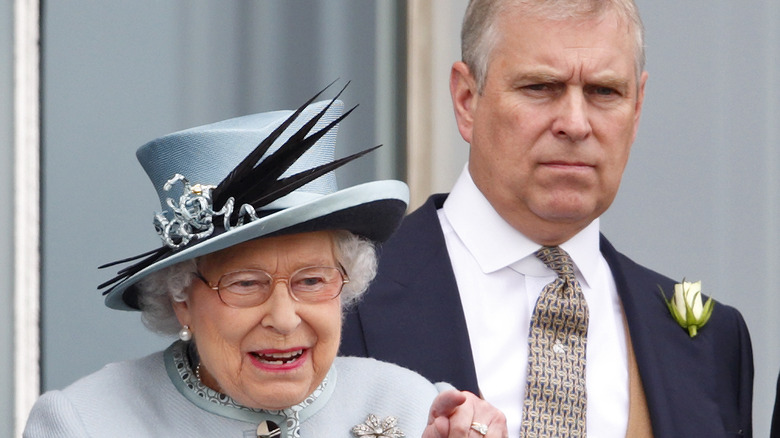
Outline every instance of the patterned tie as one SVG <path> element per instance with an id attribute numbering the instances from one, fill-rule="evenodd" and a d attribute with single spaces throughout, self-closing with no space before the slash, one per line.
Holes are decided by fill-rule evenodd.
<path id="1" fill-rule="evenodd" d="M 543 247 L 536 252 L 537 257 L 558 274 L 557 278 L 545 287 L 537 301 L 531 319 L 529 335 L 529 361 L 522 423 L 520 436 L 526 438 L 586 437 L 586 383 L 585 365 L 588 321 L 588 308 L 579 283 L 575 277 L 570 255 L 558 247 Z"/>

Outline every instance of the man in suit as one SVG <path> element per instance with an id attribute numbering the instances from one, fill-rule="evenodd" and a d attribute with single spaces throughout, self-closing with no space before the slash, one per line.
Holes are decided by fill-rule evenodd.
<path id="1" fill-rule="evenodd" d="M 645 90 L 643 28 L 633 0 L 549 1 L 471 0 L 462 29 L 462 62 L 453 63 L 449 85 L 459 131 L 470 146 L 469 162 L 449 195 L 436 195 L 405 219 L 397 233 L 382 248 L 378 277 L 362 303 L 346 317 L 341 353 L 392 361 L 415 370 L 435 381 L 445 381 L 478 394 L 505 412 L 510 436 L 520 436 L 529 367 L 529 328 L 538 296 L 557 275 L 533 254 L 541 247 L 560 247 L 568 253 L 589 312 L 586 355 L 587 434 L 596 437 L 700 437 L 751 436 L 753 363 L 749 335 L 740 313 L 717 302 L 708 323 L 693 338 L 671 317 L 658 286 L 670 297 L 676 281 L 640 266 L 621 254 L 599 233 L 599 217 L 614 200 L 638 127 Z"/>

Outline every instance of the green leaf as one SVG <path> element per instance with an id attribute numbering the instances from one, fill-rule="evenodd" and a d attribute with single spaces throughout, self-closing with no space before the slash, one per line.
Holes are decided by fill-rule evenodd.
<path id="1" fill-rule="evenodd" d="M 700 327 L 705 325 L 709 320 L 711 315 L 714 308 L 715 303 L 711 297 L 704 303 L 702 315 L 699 325 Z"/>

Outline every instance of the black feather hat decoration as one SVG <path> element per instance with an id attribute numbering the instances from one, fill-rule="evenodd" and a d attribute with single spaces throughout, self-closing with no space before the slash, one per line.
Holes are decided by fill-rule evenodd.
<path id="1" fill-rule="evenodd" d="M 151 273 L 180 262 L 214 252 L 252 239 L 273 235 L 311 231 L 344 229 L 374 241 L 383 241 L 394 231 L 404 214 L 408 201 L 408 188 L 400 181 L 375 181 L 340 190 L 336 186 L 333 170 L 374 150 L 376 146 L 340 159 L 333 159 L 337 125 L 357 107 L 352 108 L 342 114 L 343 104 L 337 100 L 346 86 L 331 100 L 313 103 L 331 84 L 294 111 L 276 111 L 241 117 L 173 133 L 152 141 L 138 149 L 137 156 L 156 188 L 161 201 L 162 211 L 154 216 L 154 227 L 164 243 L 160 248 L 103 265 L 99 269 L 130 263 L 109 280 L 99 285 L 109 307 L 126 310 L 139 310 L 137 282 Z"/>

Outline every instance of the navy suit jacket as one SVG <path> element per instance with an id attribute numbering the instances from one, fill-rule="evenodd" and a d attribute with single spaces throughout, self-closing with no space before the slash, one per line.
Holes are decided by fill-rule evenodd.
<path id="1" fill-rule="evenodd" d="M 665 291 L 673 291 L 675 281 L 638 265 L 620 253 L 602 236 L 601 250 L 612 271 L 627 320 L 655 437 L 701 438 L 752 436 L 752 411 L 753 371 L 752 352 L 748 330 L 742 317 L 736 309 L 717 302 L 709 323 L 693 338 L 672 319 L 658 289 L 659 284 Z M 458 388 L 480 394 L 465 320 L 455 279 L 436 211 L 444 202 L 446 195 L 434 195 L 422 207 L 405 218 L 396 234 L 381 247 L 378 276 L 359 305 L 346 316 L 340 353 L 344 355 L 367 356 L 396 363 L 416 371 L 433 381 L 446 381 Z"/>

